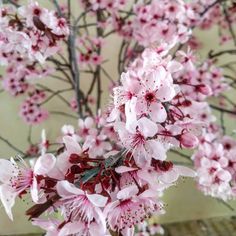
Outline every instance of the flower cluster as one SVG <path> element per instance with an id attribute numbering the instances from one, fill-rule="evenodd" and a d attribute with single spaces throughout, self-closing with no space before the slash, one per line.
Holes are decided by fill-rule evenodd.
<path id="1" fill-rule="evenodd" d="M 172 79 L 183 69 L 181 64 L 168 56 L 164 56 L 168 51 L 159 52 L 158 49 L 150 48 L 144 51 L 141 57 L 135 60 L 129 67 L 127 72 L 122 74 L 121 78 L 122 86 L 114 87 L 114 109 L 110 112 L 109 120 L 115 120 L 114 126 L 118 133 L 123 146 L 132 151 L 135 161 L 138 166 L 145 166 L 150 164 L 152 158 L 161 160 L 165 160 L 167 150 L 171 147 L 181 147 L 192 148 L 196 147 L 198 143 L 198 139 L 185 124 L 187 119 L 194 124 L 194 120 L 185 115 L 181 107 L 182 103 L 176 103 L 175 100 L 179 100 L 182 95 L 179 95 L 181 87 Z M 185 97 L 183 103 L 186 102 Z"/>
<path id="2" fill-rule="evenodd" d="M 69 34 L 69 30 L 65 19 L 58 17 L 54 11 L 50 11 L 45 8 L 40 7 L 37 3 L 33 2 L 26 6 L 23 6 L 16 10 L 12 8 L 2 8 L 1 11 L 1 22 L 0 20 L 1 29 L 0 33 L 1 37 L 1 42 L 0 47 L 1 53 L 17 52 L 32 60 L 36 60 L 40 62 L 44 62 L 46 58 L 56 53 L 60 49 L 59 42 L 65 38 Z"/>
<path id="3" fill-rule="evenodd" d="M 49 67 L 42 68 L 39 66 L 34 62 L 33 63 L 18 53 L 14 52 L 11 52 L 7 53 L 3 53 L 3 60 L 1 60 L 2 63 L 7 65 L 6 67 L 5 74 L 3 78 L 2 84 L 5 91 L 9 92 L 12 96 L 16 96 L 24 94 L 29 88 L 33 89 L 35 87 L 34 85 L 34 81 L 42 78 L 49 75 L 52 71 Z"/>
<path id="4" fill-rule="evenodd" d="M 42 122 L 48 118 L 49 112 L 42 106 L 56 96 L 80 116 L 69 114 L 62 109 L 56 113 L 78 119 L 78 127 L 67 124 L 62 126 L 60 136 L 52 142 L 47 139 L 44 130 L 40 144 L 33 144 L 29 134 L 29 147 L 24 157 L 32 157 L 29 163 L 20 157 L 0 161 L 0 199 L 9 217 L 13 220 L 12 209 L 17 197 L 23 198 L 29 192 L 34 205 L 26 212 L 33 224 L 47 231 L 47 235 L 103 236 L 116 234 L 128 236 L 141 236 L 159 233 L 163 235 L 163 229 L 157 224 L 148 227 L 145 222 L 154 215 L 162 215 L 165 211 L 161 198 L 165 190 L 174 185 L 179 178 L 183 176 L 196 178 L 200 189 L 206 194 L 225 200 L 235 197 L 236 191 L 235 175 L 236 171 L 236 141 L 224 134 L 224 123 L 219 127 L 210 107 L 235 115 L 233 111 L 209 104 L 209 97 L 221 98 L 220 105 L 226 101 L 235 104 L 221 94 L 235 84 L 227 81 L 232 78 L 216 65 L 215 57 L 224 53 L 209 54 L 209 58 L 199 61 L 194 50 L 200 45 L 191 34 L 193 27 L 208 28 L 217 22 L 222 27 L 232 32 L 231 24 L 235 21 L 235 16 L 229 14 L 235 12 L 235 5 L 226 5 L 212 1 L 199 0 L 187 2 L 180 0 L 167 0 L 135 1 L 129 9 L 127 0 L 80 0 L 84 10 L 79 16 L 74 16 L 70 3 L 60 6 L 57 1 L 52 1 L 57 11 L 53 11 L 40 7 L 37 2 L 32 1 L 27 5 L 17 8 L 10 6 L 0 7 L 0 64 L 6 66 L 5 74 L 1 76 L 3 89 L 15 97 L 21 94 L 29 95 L 23 101 L 19 114 L 27 124 L 34 125 Z M 103 66 L 107 60 L 102 53 L 106 38 L 114 32 L 123 37 L 118 55 L 118 70 L 120 78 L 116 83 Z M 170 151 L 181 154 L 178 149 L 196 149 L 192 157 L 196 171 L 166 159 Z M 112 96 L 112 101 L 105 109 L 101 111 L 103 83 L 103 76 L 112 81 L 109 91 Z M 50 77 L 63 83 L 63 89 L 58 89 L 57 85 L 52 89 L 43 84 L 43 77 Z M 92 79 L 87 91 L 82 89 L 80 81 L 85 78 L 87 87 L 90 75 Z M 73 90 L 74 94 L 69 101 L 61 93 Z M 55 212 L 59 212 L 62 217 L 56 217 Z M 98 96 L 94 98 L 94 87 Z M 225 53 L 233 53 L 229 49 Z M 42 65 L 46 61 L 50 65 Z"/>
<path id="5" fill-rule="evenodd" d="M 227 4 L 220 4 L 220 2 L 212 0 L 194 0 L 189 3 L 187 6 L 193 10 L 193 14 L 191 16 L 191 22 L 192 26 L 197 26 L 201 29 L 204 30 L 208 30 L 214 27 L 214 26 L 218 26 L 219 30 L 220 41 L 220 45 L 226 43 L 231 40 L 235 40 L 231 34 L 230 32 L 233 25 L 236 21 L 235 13 L 236 11 L 235 3 L 229 1 Z M 210 8 L 209 9 L 206 13 L 205 10 L 206 8 Z M 202 18 L 203 14 L 204 12 L 204 18 L 203 16 Z"/>
<path id="6" fill-rule="evenodd" d="M 198 186 L 201 191 L 208 195 L 225 200 L 235 198 L 236 194 L 235 189 L 236 185 L 235 180 L 235 176 L 236 160 L 235 158 L 236 142 L 233 138 L 226 136 L 221 137 L 216 133 L 208 131 L 201 139 L 201 143 L 197 152 L 193 156 L 194 161 L 195 165 L 198 175 Z"/>
<path id="7" fill-rule="evenodd" d="M 21 117 L 25 120 L 25 122 L 32 125 L 32 124 L 36 124 L 40 123 L 46 119 L 48 118 L 48 111 L 41 107 L 40 108 L 40 103 L 41 103 L 45 100 L 46 96 L 44 92 L 42 91 L 36 90 L 32 93 L 31 93 L 29 97 L 23 102 L 21 106 L 20 113 Z"/>
<path id="8" fill-rule="evenodd" d="M 48 231 L 49 235 L 55 233 L 62 235 L 74 234 L 81 235 L 94 235 L 94 232 L 101 236 L 109 233 L 106 226 L 106 221 L 108 222 L 108 226 L 111 230 L 121 232 L 125 235 L 133 235 L 134 231 L 134 226 L 153 215 L 163 213 L 163 204 L 158 197 L 164 189 L 170 186 L 177 180 L 179 176 L 196 176 L 193 171 L 185 167 L 174 165 L 170 162 L 164 161 L 158 158 L 152 160 L 149 166 L 142 168 L 135 164 L 131 153 L 123 150 L 115 143 L 116 137 L 113 127 L 108 124 L 104 125 L 104 120 L 101 116 L 95 120 L 88 116 L 85 120 L 79 120 L 79 129 L 75 130 L 73 126 L 67 125 L 62 128 L 62 135 L 59 140 L 63 145 L 60 152 L 56 157 L 52 154 L 43 153 L 30 168 L 23 160 L 13 161 L 2 160 L 0 165 L 4 166 L 0 174 L 1 181 L 4 183 L 0 189 L 0 196 L 7 213 L 11 219 L 12 217 L 11 209 L 17 196 L 23 196 L 27 191 L 31 191 L 32 201 L 38 204 L 33 207 L 27 212 L 33 220 L 33 224 L 38 225 Z M 61 211 L 64 220 L 60 221 L 56 220 L 44 220 L 38 217 L 47 210 L 49 215 L 52 209 Z M 108 142 L 111 137 L 113 142 Z"/>
<path id="9" fill-rule="evenodd" d="M 144 46 L 147 46 L 151 44 L 156 42 L 161 43 L 165 41 L 169 44 L 178 41 L 183 43 L 187 41 L 191 32 L 190 28 L 188 26 L 188 13 L 186 9 L 186 4 L 181 0 L 164 0 L 160 1 L 156 0 L 152 0 L 149 5 L 141 1 L 137 3 L 134 7 L 134 11 L 135 15 L 132 28 L 133 28 L 133 37 Z"/>
<path id="10" fill-rule="evenodd" d="M 81 65 L 98 65 L 102 63 L 102 58 L 98 53 L 98 52 L 101 48 L 103 44 L 103 40 L 100 38 L 89 38 L 88 36 L 86 37 L 82 37 L 78 39 L 78 46 L 80 47 L 79 60 L 78 60 Z"/>

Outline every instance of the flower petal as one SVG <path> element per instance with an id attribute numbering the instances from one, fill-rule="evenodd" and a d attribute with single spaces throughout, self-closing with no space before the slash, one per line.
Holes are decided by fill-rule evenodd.
<path id="1" fill-rule="evenodd" d="M 159 176 L 159 180 L 163 182 L 163 183 L 167 183 L 167 184 L 175 182 L 178 179 L 179 175 L 173 168 L 171 171 L 164 172 Z"/>
<path id="2" fill-rule="evenodd" d="M 151 155 L 154 159 L 159 160 L 165 160 L 166 158 L 166 152 L 167 152 L 163 145 L 163 144 L 158 141 L 154 140 L 148 140 L 145 145 L 146 149 L 147 150 L 149 151 L 149 155 Z"/>
<path id="3" fill-rule="evenodd" d="M 177 165 L 173 167 L 175 168 L 173 169 L 177 169 L 176 170 L 181 176 L 192 177 L 196 177 L 197 173 L 196 175 L 196 172 L 189 168 L 184 166 L 180 166 Z"/>
<path id="4" fill-rule="evenodd" d="M 152 121 L 146 117 L 143 117 L 139 119 L 137 123 L 139 128 L 139 131 L 146 137 L 152 137 L 157 133 L 158 129 L 157 125 Z"/>
<path id="5" fill-rule="evenodd" d="M 59 181 L 56 186 L 58 194 L 62 197 L 65 197 L 73 195 L 85 195 L 84 191 L 83 191 L 80 189 L 76 187 L 72 184 L 65 180 L 61 181 Z"/>
<path id="6" fill-rule="evenodd" d="M 135 168 L 124 166 L 120 166 L 116 168 L 115 167 L 115 171 L 118 173 L 123 173 L 137 170 L 137 168 Z"/>
<path id="7" fill-rule="evenodd" d="M 165 102 L 169 101 L 173 99 L 174 96 L 175 98 L 176 92 L 175 87 L 173 86 L 164 86 L 160 87 L 158 91 L 156 93 L 156 97 L 157 97 L 159 101 L 164 102 Z"/>
<path id="8" fill-rule="evenodd" d="M 117 198 L 120 199 L 124 200 L 128 198 L 137 194 L 139 190 L 138 189 L 136 185 L 133 185 L 129 186 L 121 190 L 117 193 Z"/>
<path id="9" fill-rule="evenodd" d="M 167 115 L 166 111 L 164 107 L 161 103 L 152 103 L 149 108 L 149 114 L 151 118 L 154 122 L 158 122 L 161 123 L 165 121 L 167 117 Z"/>
<path id="10" fill-rule="evenodd" d="M 103 196 L 99 194 L 86 194 L 86 195 L 92 204 L 98 207 L 104 207 L 106 205 L 108 198 Z"/>
<path id="11" fill-rule="evenodd" d="M 12 176 L 14 171 L 16 171 L 15 167 L 13 165 L 10 161 L 4 159 L 0 159 L 0 181 L 3 183 L 5 183 L 9 181 Z"/>
<path id="12" fill-rule="evenodd" d="M 7 214 L 10 219 L 13 220 L 12 210 L 11 212 L 11 210 L 15 203 L 15 198 L 17 197 L 17 193 L 13 191 L 13 190 L 10 186 L 6 185 L 1 185 L 0 188 L 0 198 Z"/>
<path id="13" fill-rule="evenodd" d="M 43 154 L 45 155 L 41 155 L 37 160 L 34 167 L 34 173 L 37 175 L 44 175 L 51 171 L 52 170 L 56 163 L 56 159 L 54 155 L 52 154 Z"/>
<path id="14" fill-rule="evenodd" d="M 67 151 L 71 153 L 81 153 L 81 148 L 78 142 L 75 141 L 72 137 L 68 136 L 64 136 L 63 139 L 63 141 L 65 144 Z"/>

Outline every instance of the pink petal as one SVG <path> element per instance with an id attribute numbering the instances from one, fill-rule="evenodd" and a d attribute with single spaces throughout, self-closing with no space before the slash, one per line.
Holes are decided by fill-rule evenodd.
<path id="1" fill-rule="evenodd" d="M 74 185 L 65 180 L 61 181 L 59 181 L 56 186 L 58 194 L 62 197 L 65 197 L 73 195 L 85 195 L 84 191 L 81 190 Z"/>
<path id="2" fill-rule="evenodd" d="M 87 128 L 91 128 L 93 126 L 94 122 L 94 121 L 91 117 L 87 117 L 84 121 L 85 127 Z"/>
<path id="3" fill-rule="evenodd" d="M 15 198 L 17 197 L 17 193 L 13 191 L 13 189 L 7 185 L 0 185 L 0 198 L 7 214 L 10 219 L 13 220 L 12 210 L 11 212 L 11 210 L 15 203 Z"/>
<path id="4" fill-rule="evenodd" d="M 166 75 L 166 69 L 165 71 L 164 67 L 160 66 L 152 72 L 148 74 L 148 78 L 146 82 L 147 89 L 151 91 L 153 91 L 159 88 L 161 81 L 163 81 L 165 79 Z"/>
<path id="5" fill-rule="evenodd" d="M 154 159 L 159 160 L 165 160 L 166 158 L 166 150 L 163 145 L 163 144 L 158 141 L 154 140 L 148 140 L 145 145 L 146 149 L 150 152 L 149 153 Z"/>
<path id="6" fill-rule="evenodd" d="M 37 175 L 44 175 L 51 171 L 52 170 L 56 163 L 56 159 L 54 155 L 52 154 L 43 154 L 45 155 L 41 155 L 36 161 L 34 168 L 34 173 Z"/>
<path id="7" fill-rule="evenodd" d="M 157 192 L 153 190 L 149 189 L 145 191 L 139 195 L 139 197 L 148 198 L 153 198 L 157 197 Z"/>
<path id="8" fill-rule="evenodd" d="M 70 222 L 66 224 L 65 224 L 59 232 L 57 236 L 73 235 L 79 232 L 83 232 L 85 226 L 84 223 L 80 222 Z"/>
<path id="9" fill-rule="evenodd" d="M 149 108 L 149 114 L 151 118 L 154 122 L 158 122 L 161 123 L 165 121 L 167 117 L 167 115 L 166 111 L 164 107 L 161 103 L 152 103 Z"/>
<path id="10" fill-rule="evenodd" d="M 89 229 L 90 235 L 103 236 L 110 236 L 105 234 L 106 228 L 106 224 L 105 227 L 105 231 L 103 227 L 100 227 L 102 226 L 94 222 L 93 222 L 89 225 Z"/>
<path id="11" fill-rule="evenodd" d="M 132 185 L 130 186 L 129 186 L 121 190 L 117 193 L 117 198 L 120 199 L 124 200 L 137 194 L 139 190 L 138 189 L 136 185 Z"/>
<path id="12" fill-rule="evenodd" d="M 155 179 L 158 179 L 155 177 L 158 177 L 154 174 L 152 174 L 154 173 L 147 170 L 143 169 L 141 171 L 140 169 L 137 173 L 138 177 L 145 181 L 146 182 L 148 182 L 150 184 L 155 183 Z"/>
<path id="13" fill-rule="evenodd" d="M 132 99 L 125 104 L 126 123 L 126 128 L 129 132 L 134 133 L 136 129 L 136 123 L 137 119 L 136 117 L 135 108 L 137 100 L 137 98 L 136 97 L 132 97 Z"/>
<path id="14" fill-rule="evenodd" d="M 116 168 L 115 167 L 115 171 L 118 173 L 123 173 L 133 171 L 138 169 L 136 168 L 135 168 L 124 166 L 120 166 Z"/>
<path id="15" fill-rule="evenodd" d="M 127 227 L 121 231 L 122 235 L 129 236 L 134 236 L 134 226 L 130 227 L 132 228 L 128 227 Z"/>
<path id="16" fill-rule="evenodd" d="M 152 137 L 157 133 L 158 129 L 157 125 L 152 121 L 149 119 L 145 117 L 142 117 L 142 118 L 138 120 L 137 125 L 138 123 L 139 131 L 146 137 Z"/>
<path id="17" fill-rule="evenodd" d="M 232 178 L 231 174 L 227 171 L 222 170 L 218 172 L 217 175 L 220 179 L 227 182 L 231 180 Z"/>
<path id="18" fill-rule="evenodd" d="M 32 224 L 36 226 L 38 226 L 43 229 L 47 231 L 51 231 L 56 230 L 58 226 L 60 223 L 60 221 L 58 220 L 50 220 L 52 219 L 48 220 L 35 218 L 35 219 L 32 220 Z"/>
<path id="19" fill-rule="evenodd" d="M 173 98 L 174 96 L 175 98 L 176 93 L 175 88 L 172 86 L 162 86 L 162 88 L 161 86 L 157 92 L 156 91 L 156 96 L 158 100 L 162 102 L 166 102 L 172 100 Z"/>
<path id="20" fill-rule="evenodd" d="M 71 153 L 77 153 L 77 154 L 81 153 L 81 148 L 78 142 L 75 141 L 72 137 L 68 136 L 64 136 L 63 139 L 63 141 L 65 144 L 67 151 Z"/>
<path id="21" fill-rule="evenodd" d="M 174 168 L 181 176 L 192 177 L 196 177 L 197 173 L 196 175 L 196 172 L 189 168 L 188 167 L 175 165 Z"/>
<path id="22" fill-rule="evenodd" d="M 0 181 L 3 183 L 5 183 L 9 181 L 13 174 L 16 170 L 12 163 L 9 161 L 4 159 L 0 159 Z"/>
<path id="23" fill-rule="evenodd" d="M 180 62 L 174 61 L 170 61 L 168 64 L 167 68 L 169 72 L 170 71 L 172 73 L 178 72 L 179 71 L 183 68 L 182 64 L 178 63 Z"/>
<path id="24" fill-rule="evenodd" d="M 104 207 L 106 205 L 108 198 L 103 196 L 99 194 L 86 194 L 86 195 L 92 204 L 98 207 Z"/>
<path id="25" fill-rule="evenodd" d="M 168 183 L 172 183 L 176 181 L 177 181 L 177 180 L 179 176 L 179 175 L 176 171 L 172 169 L 171 171 L 165 172 L 164 172 L 160 175 L 159 180 L 165 183 L 170 184 Z"/>

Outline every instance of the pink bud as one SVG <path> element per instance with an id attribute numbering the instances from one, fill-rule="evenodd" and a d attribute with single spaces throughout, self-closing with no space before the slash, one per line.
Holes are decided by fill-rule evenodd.
<path id="1" fill-rule="evenodd" d="M 186 133 L 188 132 L 182 134 L 182 136 L 181 134 L 179 140 L 180 142 L 180 146 L 185 148 L 192 149 L 197 147 L 199 143 L 199 142 L 198 138 L 194 135 L 190 133 Z"/>
<path id="2" fill-rule="evenodd" d="M 196 86 L 197 91 L 207 96 L 208 96 L 212 95 L 212 91 L 210 87 L 207 85 L 201 84 Z"/>

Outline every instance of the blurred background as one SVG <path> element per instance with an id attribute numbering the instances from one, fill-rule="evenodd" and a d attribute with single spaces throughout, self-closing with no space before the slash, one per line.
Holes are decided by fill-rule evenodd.
<path id="1" fill-rule="evenodd" d="M 163 199 L 166 204 L 166 214 L 155 220 L 161 223 L 178 222 L 195 219 L 200 219 L 219 216 L 225 216 L 234 215 L 235 211 L 231 210 L 225 205 L 215 199 L 204 196 L 201 192 L 197 190 L 195 180 L 187 179 L 181 179 L 178 184 L 165 192 Z M 8 140 L 17 147 L 22 150 L 26 150 L 29 146 L 27 141 L 30 128 L 22 120 L 18 115 L 21 98 L 16 99 L 3 91 L 0 95 L 0 136 Z M 17 201 L 13 211 L 15 221 L 11 222 L 5 214 L 3 207 L 0 208 L 0 235 L 30 233 L 41 231 L 37 228 L 30 225 L 24 213 L 31 203 L 29 199 L 25 198 L 24 201 Z M 60 134 L 60 128 L 65 124 L 71 124 L 77 126 L 77 120 L 72 118 L 59 115 L 50 115 L 49 119 L 41 125 L 34 126 L 32 130 L 32 138 L 33 142 L 40 142 L 41 130 L 45 128 L 48 139 L 53 140 Z M 117 61 L 120 39 L 113 36 L 111 36 L 106 43 L 103 52 L 103 57 L 109 60 L 103 65 L 114 80 L 118 80 L 117 65 Z M 204 58 L 211 49 L 218 51 L 226 47 L 232 48 L 232 44 L 223 47 L 218 44 L 219 41 L 217 29 L 213 29 L 210 31 L 195 31 L 194 33 L 200 40 L 203 44 L 203 48 L 198 53 L 199 57 Z M 55 96 L 46 106 L 49 111 L 60 110 L 67 113 L 71 113 L 71 109 L 62 104 Z M 0 141 L 0 158 L 8 158 L 18 154 L 4 142 Z M 43 78 L 42 83 L 53 89 L 57 90 L 61 88 L 65 88 L 65 83 Z M 111 98 L 109 97 L 108 92 L 109 81 L 104 77 L 103 86 L 103 104 L 107 104 Z M 227 132 L 231 133 L 236 127 L 235 117 L 227 117 Z M 86 74 L 82 74 L 81 78 L 82 87 L 87 91 L 91 78 L 86 76 Z M 234 60 L 233 55 L 220 58 L 219 65 Z M 79 6 L 78 1 L 74 1 L 75 7 L 73 8 L 75 12 L 79 11 Z M 72 93 L 65 93 L 63 96 L 69 100 L 71 99 Z M 236 210 L 236 201 L 228 202 Z M 236 98 L 232 91 L 229 95 L 234 101 Z M 177 159 L 172 153 L 169 157 L 171 159 Z M 45 5 L 45 1 L 41 0 L 39 5 Z M 178 161 L 186 161 L 180 160 L 178 156 Z M 3 72 L 3 67 L 0 71 Z"/>

